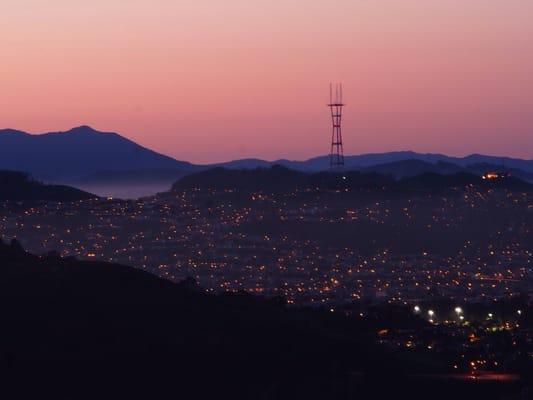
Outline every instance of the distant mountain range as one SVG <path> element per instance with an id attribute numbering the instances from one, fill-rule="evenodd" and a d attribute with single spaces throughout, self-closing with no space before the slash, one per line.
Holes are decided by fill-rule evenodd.
<path id="1" fill-rule="evenodd" d="M 329 156 L 321 156 L 302 161 L 285 160 L 267 161 L 259 159 L 244 159 L 208 165 L 197 165 L 184 161 L 179 161 L 141 146 L 115 133 L 99 132 L 87 126 L 81 126 L 65 132 L 57 132 L 35 135 L 11 129 L 0 130 L 0 170 L 13 170 L 29 172 L 35 178 L 52 182 L 88 184 L 125 184 L 153 182 L 170 183 L 185 175 L 215 167 L 222 167 L 232 169 L 250 169 L 279 165 L 299 171 L 310 172 L 324 171 L 329 169 Z M 498 157 L 475 154 L 464 157 L 451 157 L 440 154 L 425 154 L 409 151 L 393 152 L 345 156 L 345 170 L 351 170 L 391 175 L 396 178 L 407 177 L 429 172 L 443 174 L 451 174 L 462 172 L 480 174 L 490 170 L 504 170 L 524 180 L 533 181 L 533 161 L 506 157 Z"/>
<path id="2" fill-rule="evenodd" d="M 192 167 L 190 163 L 178 161 L 143 147 L 115 133 L 99 132 L 87 126 L 81 126 L 65 132 L 58 132 L 33 135 L 23 132 L 9 129 L 0 131 L 0 169 L 26 171 L 37 179 L 66 181 L 79 179 L 103 171 L 123 171 L 135 172 L 141 170 L 161 169 L 166 170 L 186 170 Z"/>
<path id="3" fill-rule="evenodd" d="M 440 154 L 420 153 L 409 151 L 401 151 L 397 152 L 377 153 L 345 156 L 345 170 L 371 170 L 375 167 L 383 165 L 389 165 L 388 169 L 395 175 L 406 176 L 412 175 L 411 170 L 423 170 L 424 172 L 453 173 L 466 169 L 482 167 L 499 170 L 519 170 L 533 174 L 533 160 L 526 160 L 507 157 L 500 157 L 475 154 L 464 157 L 452 157 Z M 320 156 L 303 161 L 293 161 L 282 159 L 270 162 L 258 159 L 244 159 L 221 163 L 216 165 L 228 168 L 251 168 L 266 167 L 272 165 L 281 165 L 293 169 L 312 172 L 329 170 L 329 156 Z M 399 174 L 395 167 L 408 168 L 404 171 L 406 175 Z M 408 161 L 413 163 L 401 164 Z"/>

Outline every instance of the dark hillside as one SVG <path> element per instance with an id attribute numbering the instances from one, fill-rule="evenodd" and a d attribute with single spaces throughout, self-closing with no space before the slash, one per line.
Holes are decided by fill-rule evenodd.
<path id="1" fill-rule="evenodd" d="M 112 264 L 80 262 L 73 259 L 60 259 L 53 255 L 38 257 L 25 253 L 15 241 L 10 245 L 0 244 L 0 373 L 10 383 L 1 389 L 11 398 L 100 399 L 113 398 L 144 399 L 189 398 L 296 399 L 353 398 L 354 389 L 365 398 L 388 398 L 393 391 L 411 392 L 411 399 L 424 398 L 424 385 L 408 383 L 404 375 L 410 371 L 440 369 L 438 360 L 417 360 L 397 354 L 387 354 L 375 347 L 367 336 L 375 328 L 339 315 L 301 309 L 288 309 L 278 300 L 262 300 L 246 295 L 206 295 L 197 290 L 193 283 L 173 284 L 138 270 Z M 470 389 L 451 386 L 445 393 Z M 387 382 L 389 386 L 377 382 Z"/>
<path id="2" fill-rule="evenodd" d="M 510 177 L 485 181 L 479 176 L 463 172 L 445 175 L 434 173 L 425 173 L 397 180 L 391 175 L 385 175 L 373 172 L 344 171 L 308 173 L 290 169 L 279 165 L 268 168 L 246 169 L 235 169 L 215 168 L 187 175 L 178 180 L 173 186 L 173 190 L 199 188 L 221 190 L 257 191 L 268 193 L 290 192 L 294 190 L 341 190 L 358 190 L 393 193 L 442 193 L 458 187 L 473 185 L 485 188 L 499 188 L 529 191 L 533 186 L 514 177 Z"/>
<path id="3" fill-rule="evenodd" d="M 60 185 L 46 185 L 31 179 L 26 173 L 13 171 L 0 171 L 0 201 L 75 201 L 95 198 L 96 196 L 78 189 Z"/>

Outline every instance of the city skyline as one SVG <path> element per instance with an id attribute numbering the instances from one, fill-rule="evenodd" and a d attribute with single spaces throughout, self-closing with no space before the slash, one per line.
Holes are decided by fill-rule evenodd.
<path id="1" fill-rule="evenodd" d="M 0 6 L 1 44 L 4 54 L 0 77 L 3 94 L 0 104 L 1 128 L 14 128 L 34 133 L 66 130 L 79 125 L 89 125 L 101 131 L 114 131 L 163 154 L 197 163 L 210 163 L 250 157 L 272 160 L 283 158 L 300 160 L 327 153 L 330 140 L 330 123 L 327 106 L 329 81 L 342 81 L 345 89 L 344 140 L 345 154 L 409 150 L 461 156 L 476 153 L 531 159 L 533 112 L 531 97 L 533 58 L 532 4 L 522 0 L 461 2 L 415 1 L 337 2 L 288 0 L 282 5 L 257 1 L 251 2 L 133 1 L 126 5 L 118 1 L 96 1 L 89 4 L 59 0 L 51 4 L 40 0 L 6 1 Z"/>

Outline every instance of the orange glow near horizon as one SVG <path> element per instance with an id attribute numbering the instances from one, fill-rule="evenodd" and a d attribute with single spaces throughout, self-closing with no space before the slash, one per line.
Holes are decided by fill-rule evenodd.
<path id="1" fill-rule="evenodd" d="M 0 127 L 21 129 L 34 133 L 63 130 L 86 123 L 99 130 L 118 132 L 141 144 L 177 158 L 202 163 L 249 157 L 302 159 L 328 153 L 330 136 L 328 101 L 330 81 L 343 81 L 346 106 L 343 132 L 346 154 L 406 150 L 464 155 L 472 152 L 533 158 L 533 2 L 526 0 L 286 0 L 277 1 L 255 0 L 91 0 L 2 0 L 0 7 Z"/>

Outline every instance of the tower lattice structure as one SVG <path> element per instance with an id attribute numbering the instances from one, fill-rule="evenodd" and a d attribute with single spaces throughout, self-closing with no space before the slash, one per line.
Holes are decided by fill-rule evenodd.
<path id="1" fill-rule="evenodd" d="M 332 129 L 330 159 L 330 168 L 334 169 L 343 168 L 344 166 L 344 159 L 342 135 L 342 110 L 344 105 L 343 102 L 343 91 L 342 84 L 330 84 L 330 101 L 328 105 L 331 111 Z"/>

